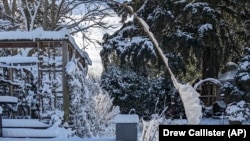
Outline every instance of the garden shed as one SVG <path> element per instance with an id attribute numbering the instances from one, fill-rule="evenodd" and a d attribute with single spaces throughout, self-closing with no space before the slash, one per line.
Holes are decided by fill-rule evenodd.
<path id="1" fill-rule="evenodd" d="M 18 104 L 16 116 L 25 117 L 23 116 L 28 116 L 32 118 L 39 118 L 46 108 L 53 109 L 54 107 L 61 108 L 64 112 L 65 120 L 68 120 L 70 94 L 68 86 L 66 67 L 67 63 L 73 58 L 77 58 L 79 60 L 77 65 L 87 74 L 88 69 L 88 65 L 91 65 L 91 61 L 87 53 L 79 48 L 74 39 L 69 33 L 67 29 L 64 28 L 58 31 L 45 31 L 39 28 L 32 31 L 5 31 L 0 33 L 0 96 L 13 96 L 18 98 Z M 34 113 L 39 112 L 39 115 Z"/>

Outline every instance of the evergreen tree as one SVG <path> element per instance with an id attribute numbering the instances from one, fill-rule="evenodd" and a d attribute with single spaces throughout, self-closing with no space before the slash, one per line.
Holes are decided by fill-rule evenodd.
<path id="1" fill-rule="evenodd" d="M 128 114 L 133 108 L 139 116 L 144 117 L 142 116 L 149 117 L 153 114 L 161 113 L 164 108 L 168 107 L 168 111 L 165 116 L 172 118 L 180 118 L 180 116 L 184 116 L 184 110 L 179 96 L 176 92 L 171 81 L 162 77 L 156 77 L 150 79 L 139 74 L 130 69 L 122 69 L 118 67 L 113 66 L 109 66 L 102 74 L 101 83 L 102 88 L 106 90 L 114 99 L 114 104 L 120 106 L 121 113 Z"/>
<path id="2" fill-rule="evenodd" d="M 241 98 L 242 99 L 246 100 L 250 98 L 250 85 L 249 87 L 250 81 L 250 48 L 248 47 L 246 47 L 244 51 L 244 55 L 239 64 L 239 68 L 237 72 L 235 77 L 236 83 L 236 84 L 239 88 L 240 90 L 244 92 Z"/>
<path id="3" fill-rule="evenodd" d="M 174 60 L 175 67 L 171 66 L 175 73 L 182 82 L 194 82 L 197 78 L 202 79 L 211 77 L 213 78 L 217 78 L 222 69 L 227 62 L 232 61 L 237 63 L 242 55 L 242 47 L 247 43 L 249 44 L 249 20 L 250 16 L 249 13 L 249 1 L 244 0 L 236 1 L 227 0 L 217 1 L 197 0 L 193 1 L 189 0 L 183 1 L 158 0 L 160 1 L 147 0 L 145 1 L 134 1 L 126 4 L 131 6 L 135 9 L 138 16 L 144 19 L 155 36 L 166 56 L 170 54 L 173 56 L 179 56 L 179 59 L 174 57 L 170 62 Z M 157 68 L 159 75 L 159 70 L 163 70 L 161 66 L 161 60 L 159 60 L 156 53 L 156 61 L 153 68 Z M 120 15 L 125 14 L 124 18 L 130 15 L 125 10 L 116 10 Z M 133 38 L 136 34 L 143 37 L 143 31 L 137 32 L 130 32 Z M 125 23 L 120 31 L 124 30 L 129 24 Z M 114 59 L 115 54 L 112 54 L 112 57 L 108 57 L 109 61 Z M 121 35 L 115 34 L 110 38 L 114 38 Z M 104 50 L 105 53 L 105 43 L 109 44 L 105 37 Z M 122 48 L 127 52 L 130 52 L 126 48 Z M 136 25 L 136 21 L 132 20 L 134 25 Z M 112 44 L 108 49 L 112 49 Z M 103 59 L 105 64 L 107 59 Z M 137 5 L 141 3 L 141 7 Z M 124 58 L 122 55 L 120 59 Z M 138 31 L 138 26 L 136 26 Z"/>

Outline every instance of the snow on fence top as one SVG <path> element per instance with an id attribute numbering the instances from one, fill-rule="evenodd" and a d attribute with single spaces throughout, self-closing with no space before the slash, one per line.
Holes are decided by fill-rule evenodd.
<path id="1" fill-rule="evenodd" d="M 0 103 L 17 103 L 18 101 L 17 97 L 9 96 L 0 96 Z"/>
<path id="2" fill-rule="evenodd" d="M 138 123 L 139 121 L 139 116 L 135 114 L 120 114 L 116 116 L 115 119 L 115 123 Z"/>

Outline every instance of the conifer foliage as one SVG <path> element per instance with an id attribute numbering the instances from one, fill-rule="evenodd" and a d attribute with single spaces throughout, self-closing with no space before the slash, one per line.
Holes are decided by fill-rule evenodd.
<path id="1" fill-rule="evenodd" d="M 250 81 L 250 48 L 248 47 L 246 47 L 244 51 L 244 56 L 242 58 L 240 64 L 239 62 L 239 67 L 235 77 L 236 83 L 240 90 L 243 91 L 243 95 L 242 95 L 241 99 L 249 99 L 250 95 L 250 85 L 249 87 Z"/>

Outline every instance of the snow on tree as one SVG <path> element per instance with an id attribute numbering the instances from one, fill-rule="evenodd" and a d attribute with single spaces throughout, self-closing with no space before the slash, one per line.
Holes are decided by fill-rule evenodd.
<path id="1" fill-rule="evenodd" d="M 0 19 L 0 31 L 5 31 L 15 28 L 15 26 L 8 20 L 6 20 Z"/>
<path id="2" fill-rule="evenodd" d="M 188 4 L 184 7 L 184 9 L 182 10 L 186 11 L 187 9 L 191 9 L 192 13 L 194 14 L 198 12 L 198 9 L 207 7 L 210 5 L 208 3 L 204 2 L 193 2 Z"/>
<path id="3" fill-rule="evenodd" d="M 159 125 L 163 123 L 164 119 L 164 117 L 162 116 L 160 116 L 156 114 L 154 114 L 153 116 L 152 114 L 152 119 L 148 121 L 146 121 L 142 119 L 142 124 L 141 122 L 142 130 L 142 134 L 140 138 L 141 141 L 148 141 L 159 140 L 158 134 L 159 136 L 158 129 Z"/>
<path id="4" fill-rule="evenodd" d="M 213 25 L 208 23 L 201 25 L 198 30 L 199 36 L 202 37 L 204 36 L 205 32 L 212 30 L 213 30 Z"/>
<path id="5" fill-rule="evenodd" d="M 150 114 L 155 114 L 161 112 L 166 105 L 170 108 L 166 111 L 165 116 L 169 118 L 179 118 L 181 114 L 184 115 L 184 110 L 179 96 L 176 91 L 173 87 L 171 80 L 161 77 L 148 79 L 147 77 L 142 76 L 130 69 L 123 70 L 118 67 L 113 66 L 109 66 L 102 74 L 101 83 L 102 88 L 106 90 L 114 99 L 114 104 L 120 106 L 121 112 L 125 114 L 129 113 L 131 109 L 135 109 L 137 114 L 141 117 L 145 116 L 150 118 Z"/>
<path id="6" fill-rule="evenodd" d="M 115 136 L 115 127 L 114 118 L 118 113 L 119 115 L 120 111 L 119 106 L 113 106 L 113 102 L 114 98 L 110 98 L 112 97 L 107 93 L 103 91 L 103 92 L 100 93 L 94 96 L 93 95 L 94 104 L 95 102 L 94 109 L 96 115 L 96 119 L 95 124 L 99 125 L 98 126 L 98 128 L 96 130 L 98 136 Z"/>
<path id="7" fill-rule="evenodd" d="M 250 120 L 250 103 L 248 103 L 244 100 L 240 100 L 239 102 L 233 102 L 228 104 L 225 111 L 226 113 L 226 118 L 227 116 L 229 120 L 234 121 L 236 120 L 242 122 L 249 122 Z"/>
<path id="8" fill-rule="evenodd" d="M 70 92 L 71 99 L 70 106 L 71 115 L 70 113 L 70 123 L 73 128 L 75 135 L 82 137 L 96 137 L 105 135 L 108 136 L 114 136 L 114 121 L 113 123 L 114 116 L 120 112 L 119 107 L 113 105 L 113 99 L 106 93 L 101 89 L 97 83 L 94 83 L 85 76 L 85 71 L 80 71 L 78 64 L 78 59 L 73 57 L 71 61 L 66 65 L 66 71 L 69 76 Z"/>
<path id="9" fill-rule="evenodd" d="M 108 65 L 113 63 L 119 66 L 126 66 L 135 69 L 133 70 L 142 74 L 147 75 L 147 68 L 148 70 L 147 64 L 149 64 L 153 62 L 155 62 L 155 56 L 156 56 L 154 48 L 152 47 L 152 43 L 148 38 L 143 36 L 144 35 L 138 36 L 137 34 L 142 31 L 132 22 L 128 22 L 123 25 L 120 30 L 116 32 L 112 35 L 107 35 L 107 34 L 103 37 L 105 41 L 103 45 L 103 48 L 101 52 L 101 55 L 104 66 L 105 69 Z M 115 59 L 108 59 L 112 57 Z"/>
<path id="10" fill-rule="evenodd" d="M 3 109 L 0 105 L 0 115 L 2 115 Z"/>
<path id="11" fill-rule="evenodd" d="M 34 27 L 35 22 L 39 7 L 40 7 L 41 1 L 42 0 L 35 1 L 31 1 L 25 0 L 27 1 L 18 0 L 17 5 L 18 3 L 18 8 L 19 8 L 22 15 L 25 28 L 25 30 L 30 31 L 31 31 L 35 28 Z M 26 12 L 27 9 L 27 14 Z"/>
<path id="12" fill-rule="evenodd" d="M 236 83 L 240 90 L 244 91 L 245 94 L 244 95 L 245 98 L 250 97 L 250 85 L 249 87 L 250 79 L 250 47 L 246 47 L 244 51 L 244 55 L 241 60 L 239 64 L 239 68 L 238 69 L 235 77 Z"/>
<path id="13" fill-rule="evenodd" d="M 172 72 L 172 71 L 169 67 L 168 63 L 168 59 L 163 53 L 160 47 L 159 48 L 159 44 L 155 38 L 153 34 L 149 29 L 149 27 L 145 21 L 141 18 L 136 15 L 133 10 L 132 7 L 125 5 L 123 5 L 126 9 L 132 13 L 136 20 L 138 20 L 138 21 L 144 29 L 147 34 L 153 43 L 156 49 L 164 63 L 166 68 L 170 74 L 171 76 L 171 78 L 175 87 L 178 91 L 181 97 L 182 101 L 184 105 L 185 111 L 186 117 L 187 115 L 188 124 L 199 124 L 202 117 L 202 108 L 199 97 L 200 95 L 191 85 L 187 84 L 182 84 L 178 82 Z"/>

